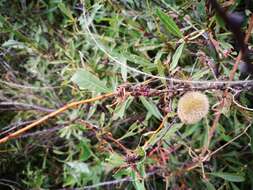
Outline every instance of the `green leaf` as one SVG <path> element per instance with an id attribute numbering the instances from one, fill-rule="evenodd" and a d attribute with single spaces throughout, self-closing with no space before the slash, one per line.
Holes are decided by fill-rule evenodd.
<path id="1" fill-rule="evenodd" d="M 231 183 L 232 190 L 241 190 L 233 183 Z"/>
<path id="2" fill-rule="evenodd" d="M 98 93 L 105 93 L 110 91 L 111 90 L 106 87 L 106 83 L 103 81 L 99 80 L 96 76 L 85 70 L 81 69 L 75 73 L 71 79 L 71 80 L 79 86 L 79 88 L 97 92 Z"/>
<path id="3" fill-rule="evenodd" d="M 170 71 L 171 71 L 176 68 L 177 65 L 180 58 L 181 57 L 184 46 L 184 43 L 180 44 L 180 45 L 176 50 L 172 58 L 172 63 L 170 65 Z"/>
<path id="4" fill-rule="evenodd" d="M 143 128 L 142 125 L 138 124 L 138 122 L 133 123 L 131 126 L 130 126 L 128 130 L 123 136 L 118 139 L 119 141 L 129 137 L 132 136 L 133 136 L 140 133 L 140 132 L 144 130 L 144 126 Z"/>
<path id="5" fill-rule="evenodd" d="M 123 157 L 119 154 L 115 152 L 111 152 L 110 155 L 110 157 L 106 159 L 107 163 L 111 165 L 111 167 L 119 167 L 125 164 L 125 160 L 124 157 Z"/>
<path id="6" fill-rule="evenodd" d="M 80 148 L 81 152 L 80 159 L 81 161 L 85 161 L 88 160 L 91 155 L 91 151 L 89 146 L 85 141 L 81 141 L 79 145 L 77 146 Z"/>
<path id="7" fill-rule="evenodd" d="M 137 172 L 133 171 L 131 173 L 132 180 L 133 178 L 133 183 L 135 187 L 136 190 L 145 190 L 144 181 L 145 180 L 140 180 L 138 177 Z"/>
<path id="8" fill-rule="evenodd" d="M 132 102 L 134 98 L 130 96 L 131 97 L 126 98 L 128 99 L 126 100 L 122 103 L 117 105 L 114 111 L 114 114 L 112 119 L 115 120 L 117 120 L 119 118 L 123 119 L 123 118 L 125 114 L 125 112 Z"/>
<path id="9" fill-rule="evenodd" d="M 175 134 L 183 125 L 182 123 L 178 123 L 174 124 L 168 131 L 166 128 L 168 124 L 165 124 L 165 127 L 157 134 L 160 135 L 164 136 L 165 137 L 162 137 L 168 141 L 172 140 L 171 139 L 171 136 L 172 138 Z M 167 133 L 164 135 L 165 131 Z"/>
<path id="10" fill-rule="evenodd" d="M 184 139 L 195 133 L 196 133 L 197 129 L 201 128 L 200 127 L 200 124 L 198 123 L 196 124 L 195 124 L 188 128 L 187 127 L 185 131 L 182 135 L 182 139 Z"/>
<path id="11" fill-rule="evenodd" d="M 126 66 L 121 65 L 121 75 L 124 82 L 128 81 L 127 80 L 127 60 L 126 59 L 122 57 L 123 58 L 120 58 L 121 63 L 122 63 Z"/>
<path id="12" fill-rule="evenodd" d="M 29 45 L 36 46 L 32 43 L 34 42 L 30 39 L 32 38 L 29 38 L 24 35 L 15 28 L 14 28 L 13 24 L 12 24 L 4 17 L 0 14 L 0 22 L 3 23 L 1 24 L 6 26 L 4 27 L 5 29 L 6 30 L 9 32 L 11 32 L 16 35 L 17 38 L 23 42 L 26 42 L 31 44 Z M 37 43 L 36 45 L 38 45 Z"/>
<path id="13" fill-rule="evenodd" d="M 202 181 L 205 183 L 206 187 L 207 190 L 216 190 L 213 184 L 208 181 Z"/>
<path id="14" fill-rule="evenodd" d="M 165 77 L 165 68 L 161 61 L 162 59 L 162 57 L 164 53 L 165 52 L 159 51 L 155 57 L 154 63 L 157 67 L 157 68 L 159 75 L 160 76 Z M 161 79 L 162 83 L 165 85 L 167 85 L 167 81 L 163 79 Z"/>
<path id="15" fill-rule="evenodd" d="M 155 104 L 153 102 L 149 101 L 146 100 L 145 97 L 141 96 L 140 99 L 142 103 L 149 112 L 158 119 L 161 119 L 162 117 L 162 116 Z"/>
<path id="16" fill-rule="evenodd" d="M 85 163 L 84 163 L 77 161 L 73 161 L 71 162 L 67 162 L 66 165 L 70 167 L 72 170 L 73 174 L 78 175 L 83 174 L 81 173 L 88 174 L 90 173 L 90 171 L 87 164 Z"/>
<path id="17" fill-rule="evenodd" d="M 126 60 L 141 66 L 142 68 L 143 66 L 144 71 L 147 72 L 155 71 L 156 69 L 156 65 L 151 62 L 145 58 L 141 56 L 137 55 L 127 52 L 121 52 L 119 53 L 115 51 L 111 52 L 113 56 L 120 60 L 121 60 L 121 57 L 125 57 L 123 58 L 126 59 Z"/>
<path id="18" fill-rule="evenodd" d="M 208 173 L 211 175 L 222 178 L 227 181 L 236 182 L 241 182 L 245 181 L 245 178 L 242 176 L 237 174 L 224 172 L 215 172 L 211 173 Z"/>
<path id="19" fill-rule="evenodd" d="M 10 39 L 9 40 L 3 43 L 2 46 L 2 47 L 7 48 L 11 48 L 16 49 L 25 50 L 29 53 L 32 53 L 32 49 L 28 47 L 25 43 Z"/>
<path id="20" fill-rule="evenodd" d="M 182 38 L 183 36 L 183 35 L 179 28 L 173 20 L 173 19 L 166 14 L 162 11 L 159 9 L 158 8 L 156 12 L 157 16 L 158 16 L 165 27 L 166 30 L 175 36 L 180 37 L 178 38 Z"/>
<path id="21" fill-rule="evenodd" d="M 73 18 L 71 10 L 67 7 L 66 7 L 64 3 L 59 3 L 58 6 L 62 13 L 66 15 L 69 19 L 74 20 L 74 18 Z"/>
<path id="22" fill-rule="evenodd" d="M 203 76 L 210 74 L 210 72 L 207 68 L 207 70 L 199 70 L 195 73 L 192 75 L 192 79 L 197 80 L 201 79 Z"/>

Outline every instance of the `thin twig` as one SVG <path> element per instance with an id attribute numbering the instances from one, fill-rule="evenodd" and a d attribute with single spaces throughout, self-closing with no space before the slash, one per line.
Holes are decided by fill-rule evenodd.
<path id="1" fill-rule="evenodd" d="M 0 79 L 0 85 L 2 82 L 2 84 L 15 88 L 25 89 L 34 90 L 46 90 L 51 89 L 60 88 L 60 86 L 48 87 L 42 87 L 28 86 L 20 84 L 18 84 L 10 82 L 5 81 Z"/>
<path id="2" fill-rule="evenodd" d="M 158 128 L 154 131 L 151 137 L 147 140 L 143 146 L 143 149 L 146 150 L 147 149 L 149 144 L 155 137 L 158 133 L 164 126 L 166 121 L 167 121 L 169 114 L 169 112 L 163 119 L 161 123 Z"/>
<path id="3" fill-rule="evenodd" d="M 56 110 L 54 109 L 52 109 L 43 107 L 36 105 L 29 104 L 16 102 L 0 102 L 0 110 L 15 110 L 13 111 L 18 110 L 37 110 L 43 112 L 51 113 L 52 112 Z"/>
<path id="4" fill-rule="evenodd" d="M 69 188 L 57 189 L 60 190 L 87 190 L 96 189 L 100 187 L 112 185 L 114 185 L 126 182 L 133 182 L 134 180 L 130 177 L 124 177 L 126 178 L 119 179 L 108 181 L 103 182 L 92 185 L 85 186 L 81 188 Z M 156 170 L 152 172 L 148 172 L 143 178 L 144 179 L 150 178 L 148 177 L 155 175 L 158 171 L 159 173 L 159 169 Z"/>
<path id="5" fill-rule="evenodd" d="M 31 123 L 35 121 L 33 120 L 29 121 L 22 122 L 20 121 L 16 122 L 4 127 L 4 128 L 1 129 L 0 136 L 7 134 L 14 130 L 26 125 L 30 124 Z"/>
<path id="6" fill-rule="evenodd" d="M 245 134 L 250 127 L 251 127 L 252 123 L 250 123 L 243 131 L 243 132 L 238 135 L 223 145 L 211 153 L 209 154 L 209 158 L 210 157 L 215 154 L 219 151 L 222 150 L 222 149 L 230 144 L 240 137 Z"/>
<path id="7" fill-rule="evenodd" d="M 40 131 L 38 131 L 30 133 L 24 134 L 18 137 L 20 138 L 24 138 L 36 136 L 50 133 L 57 131 L 65 127 L 65 125 L 61 125 L 51 128 Z"/>
<path id="8" fill-rule="evenodd" d="M 224 91 L 222 101 L 221 99 L 220 105 L 213 122 L 212 126 L 209 131 L 208 137 L 208 141 L 204 148 L 203 148 L 198 161 L 194 161 L 189 164 L 186 166 L 180 169 L 176 172 L 176 175 L 181 175 L 187 171 L 189 171 L 197 167 L 204 162 L 209 159 L 210 159 L 210 154 L 205 155 L 208 150 L 211 140 L 216 130 L 219 120 L 221 116 L 222 110 L 225 104 L 225 98 L 228 96 L 229 88 L 228 88 Z M 237 57 L 234 67 L 230 73 L 230 80 L 233 80 L 235 73 L 242 58 L 242 53 L 241 51 Z M 249 26 L 246 35 L 245 40 L 246 44 L 249 39 L 249 37 L 253 28 L 253 14 L 251 17 Z"/>
<path id="9" fill-rule="evenodd" d="M 240 104 L 241 103 L 238 103 L 235 97 L 236 96 L 239 94 L 240 94 L 241 91 L 239 91 L 235 93 L 232 98 L 234 104 L 240 108 L 244 110 L 250 111 L 253 112 L 253 108 L 249 108 Z"/>
<path id="10" fill-rule="evenodd" d="M 113 93 L 109 93 L 102 95 L 89 99 L 79 101 L 75 102 L 73 102 L 64 106 L 53 112 L 43 117 L 21 129 L 13 133 L 12 133 L 5 137 L 0 139 L 0 144 L 3 143 L 4 143 L 9 140 L 14 138 L 36 126 L 39 125 L 44 122 L 53 117 L 54 117 L 59 114 L 69 109 L 80 105 L 90 103 L 99 100 L 114 96 L 118 93 L 114 92 L 111 92 Z"/>
<path id="11" fill-rule="evenodd" d="M 207 151 L 211 140 L 215 132 L 218 125 L 219 120 L 221 116 L 223 108 L 225 104 L 225 100 L 228 95 L 229 90 L 228 88 L 224 91 L 223 96 L 223 97 L 220 103 L 220 105 L 217 112 L 214 114 L 216 115 L 213 122 L 212 126 L 209 131 L 207 143 L 205 147 L 204 147 L 202 151 L 201 156 L 204 156 Z M 231 72 L 230 71 L 230 75 L 229 80 L 233 80 L 236 72 L 238 68 L 240 62 L 243 57 L 243 51 L 242 49 L 239 53 L 239 54 L 236 59 L 235 63 Z M 246 33 L 245 42 L 246 43 L 248 42 L 251 32 L 253 28 L 253 14 L 250 19 L 250 23 L 248 29 Z"/>
<path id="12" fill-rule="evenodd" d="M 199 161 L 193 162 L 189 164 L 185 167 L 177 171 L 176 171 L 175 175 L 180 175 L 187 171 L 190 171 L 197 167 L 201 164 L 207 160 L 208 160 L 215 154 L 219 151 L 222 150 L 222 149 L 230 144 L 243 135 L 246 134 L 247 130 L 251 127 L 252 123 L 251 123 L 243 130 L 244 131 L 232 139 L 228 142 L 223 145 L 214 151 L 208 154 L 204 157 L 200 157 Z"/>
<path id="13" fill-rule="evenodd" d="M 191 80 L 186 80 L 169 77 L 155 76 L 157 75 L 150 74 L 137 69 L 130 66 L 124 63 L 119 60 L 109 52 L 106 49 L 103 45 L 99 42 L 91 31 L 89 27 L 90 26 L 93 28 L 95 28 L 92 22 L 92 20 L 87 19 L 84 5 L 84 1 L 82 0 L 83 8 L 83 12 L 82 17 L 83 15 L 83 19 L 86 23 L 84 25 L 87 32 L 90 37 L 98 48 L 103 52 L 112 60 L 116 63 L 129 70 L 129 71 L 153 78 L 170 81 L 176 83 L 181 83 L 195 85 L 193 84 L 197 85 L 204 84 L 208 86 L 214 84 L 223 84 L 230 85 L 239 84 L 243 84 L 252 83 L 253 81 L 253 80 L 241 80 L 235 81 L 231 80 L 227 81 L 221 80 L 195 80 L 197 81 Z"/>

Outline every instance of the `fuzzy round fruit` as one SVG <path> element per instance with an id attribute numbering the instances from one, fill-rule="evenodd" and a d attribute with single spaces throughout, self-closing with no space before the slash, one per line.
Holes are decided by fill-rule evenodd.
<path id="1" fill-rule="evenodd" d="M 202 92 L 196 92 L 192 91 L 194 92 L 188 92 L 185 94 L 179 99 L 177 112 L 178 116 L 183 123 L 190 124 L 194 124 L 198 122 L 207 115 L 207 114 L 209 110 L 209 103 L 208 99 L 206 95 L 201 93 Z"/>

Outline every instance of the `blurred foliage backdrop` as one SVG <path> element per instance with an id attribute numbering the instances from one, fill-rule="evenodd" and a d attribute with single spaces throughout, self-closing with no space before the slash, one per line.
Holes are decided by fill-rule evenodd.
<path id="1" fill-rule="evenodd" d="M 123 95 L 105 99 L 71 109 L 14 139 L 0 145 L 0 189 L 168 189 L 234 189 L 253 189 L 253 145 L 252 113 L 238 106 L 232 101 L 233 91 L 229 92 L 215 134 L 210 143 L 209 150 L 212 153 L 224 144 L 229 144 L 193 169 L 190 164 L 196 162 L 203 147 L 207 144 L 208 132 L 215 117 L 215 111 L 225 89 L 200 89 L 208 96 L 210 103 L 210 110 L 207 116 L 196 124 L 188 125 L 181 123 L 176 117 L 178 99 L 191 85 L 185 86 L 175 85 L 176 89 L 184 88 L 182 91 L 170 91 L 173 84 L 163 79 L 157 79 L 131 71 L 125 65 L 156 76 L 178 78 L 188 80 L 227 80 L 238 52 L 233 37 L 219 17 L 207 11 L 204 0 L 75 0 L 0 0 L 0 138 L 71 102 L 85 99 L 116 90 L 121 91 Z M 244 9 L 244 0 L 220 1 L 230 11 L 238 11 L 244 15 L 243 29 L 246 30 L 251 12 Z M 252 89 L 243 92 L 234 98 L 242 105 L 252 107 Z M 219 64 L 219 75 L 215 77 L 214 64 Z M 237 72 L 234 80 L 239 80 L 241 74 Z M 131 96 L 124 95 L 125 91 L 133 92 Z M 160 125 L 164 127 L 154 132 Z M 102 47 L 109 55 L 104 54 Z"/>

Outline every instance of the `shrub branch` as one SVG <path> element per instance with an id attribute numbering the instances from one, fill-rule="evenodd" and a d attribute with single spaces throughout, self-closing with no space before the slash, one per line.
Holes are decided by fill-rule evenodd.
<path id="1" fill-rule="evenodd" d="M 43 117 L 30 124 L 23 128 L 0 139 L 0 144 L 3 143 L 4 143 L 11 139 L 15 138 L 21 134 L 41 124 L 51 118 L 56 116 L 65 111 L 71 108 L 73 108 L 80 105 L 89 103 L 94 102 L 98 100 L 99 100 L 114 96 L 118 93 L 117 92 L 113 92 L 111 93 L 110 93 L 102 95 L 92 98 L 75 102 L 73 102 L 62 107 L 53 112 L 49 113 L 51 114 L 46 115 Z"/>

